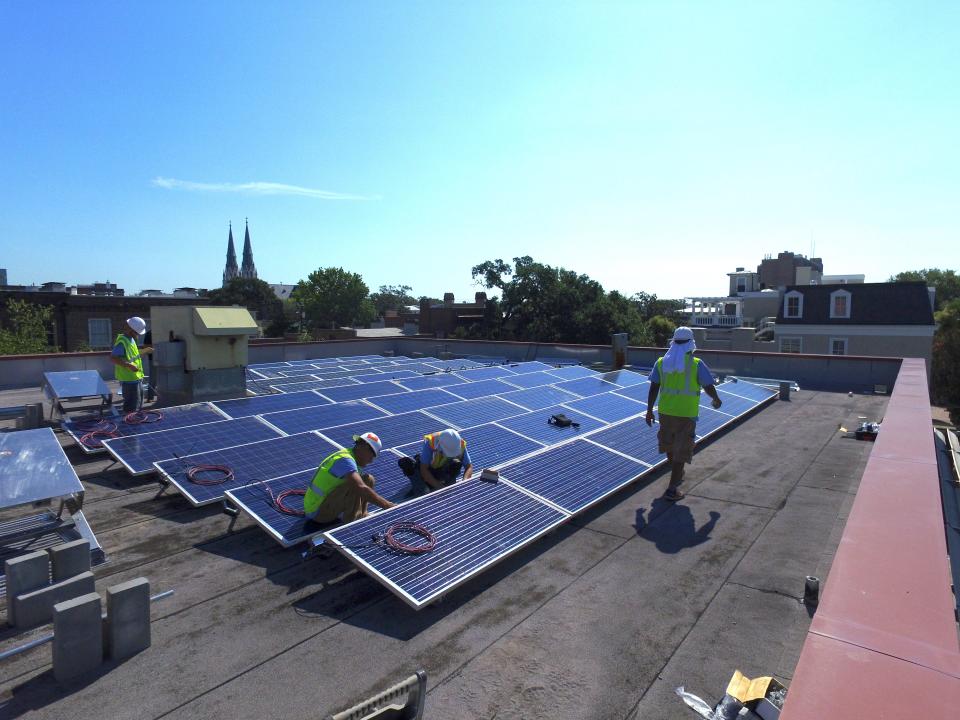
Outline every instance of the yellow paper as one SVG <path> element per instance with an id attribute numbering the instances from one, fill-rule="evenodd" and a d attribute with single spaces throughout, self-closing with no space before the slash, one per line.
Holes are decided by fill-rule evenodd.
<path id="1" fill-rule="evenodd" d="M 732 677 L 728 685 L 726 692 L 737 699 L 742 703 L 746 703 L 764 698 L 773 679 L 769 676 L 760 677 L 752 680 L 746 677 L 737 669 Z"/>

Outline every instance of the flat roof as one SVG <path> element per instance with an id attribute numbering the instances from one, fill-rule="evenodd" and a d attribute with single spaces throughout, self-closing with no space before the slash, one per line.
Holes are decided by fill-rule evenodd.
<path id="1" fill-rule="evenodd" d="M 806 575 L 818 575 L 824 585 L 872 445 L 843 437 L 837 427 L 853 428 L 859 415 L 878 420 L 886 413 L 886 396 L 802 391 L 761 411 L 699 449 L 687 474 L 687 499 L 673 506 L 659 499 L 668 480 L 663 470 L 618 494 L 422 611 L 415 612 L 336 553 L 304 561 L 296 550 L 283 550 L 246 516 L 233 520 L 214 507 L 195 508 L 170 490 L 156 498 L 158 487 L 152 477 L 133 477 L 101 456 L 85 456 L 57 431 L 86 488 L 85 514 L 109 560 L 95 569 L 98 590 L 142 575 L 151 581 L 151 592 L 176 591 L 152 607 L 152 648 L 117 666 L 110 664 L 83 684 L 64 689 L 53 680 L 49 644 L 0 663 L 0 709 L 15 716 L 33 712 L 39 717 L 320 717 L 346 708 L 422 668 L 429 675 L 426 717 L 685 717 L 689 712 L 673 692 L 679 684 L 713 704 L 737 668 L 748 676 L 773 675 L 789 684 L 812 618 L 800 600 Z M 5 406 L 39 400 L 39 391 L 3 391 L 0 405 Z M 2 651 L 41 633 L 16 636 L 7 629 L 0 637 Z"/>

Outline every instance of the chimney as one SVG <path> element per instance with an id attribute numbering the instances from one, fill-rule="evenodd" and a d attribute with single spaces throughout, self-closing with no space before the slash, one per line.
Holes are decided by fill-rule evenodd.
<path id="1" fill-rule="evenodd" d="M 454 294 L 449 292 L 444 294 L 443 298 L 443 302 L 444 306 L 449 307 L 454 304 Z"/>
<path id="2" fill-rule="evenodd" d="M 485 304 L 487 300 L 486 292 L 475 292 L 475 304 Z"/>

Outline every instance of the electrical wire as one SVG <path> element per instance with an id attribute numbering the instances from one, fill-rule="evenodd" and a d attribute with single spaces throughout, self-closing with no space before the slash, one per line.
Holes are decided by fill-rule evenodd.
<path id="1" fill-rule="evenodd" d="M 419 523 L 402 521 L 392 524 L 383 534 L 380 542 L 395 551 L 407 554 L 418 555 L 430 552 L 436 547 L 436 537 L 429 529 Z M 420 537 L 424 542 L 414 544 L 402 541 L 397 537 L 397 533 L 411 533 Z"/>
<path id="2" fill-rule="evenodd" d="M 98 449 L 103 447 L 102 441 L 108 439 L 119 437 L 116 423 L 102 418 L 95 420 L 80 420 L 75 422 L 75 427 L 81 434 L 78 441 L 84 446 L 91 449 Z"/>
<path id="3" fill-rule="evenodd" d="M 307 491 L 298 489 L 288 489 L 282 491 L 275 496 L 268 484 L 264 483 L 264 488 L 269 497 L 271 505 L 279 512 L 290 516 L 301 517 L 305 516 L 305 512 L 302 508 L 292 507 L 285 503 L 286 498 L 294 496 L 304 497 Z"/>
<path id="4" fill-rule="evenodd" d="M 159 422 L 163 420 L 163 413 L 158 410 L 138 410 L 127 414 L 124 418 L 124 422 L 128 424 L 147 424 Z"/>
<path id="5" fill-rule="evenodd" d="M 222 484 L 232 481 L 235 476 L 233 471 L 229 466 L 213 464 L 198 464 L 189 467 L 186 472 L 186 476 L 189 481 L 195 484 L 205 486 L 213 486 Z M 205 478 L 200 476 L 203 473 L 220 473 L 220 477 Z"/>

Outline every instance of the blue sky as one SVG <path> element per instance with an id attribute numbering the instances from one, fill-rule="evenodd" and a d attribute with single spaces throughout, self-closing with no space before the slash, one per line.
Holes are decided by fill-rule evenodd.
<path id="1" fill-rule="evenodd" d="M 958 266 L 960 241 L 960 3 L 404 2 L 57 3 L 0 1 L 0 263 L 13 283 L 110 280 L 128 289 L 219 286 L 230 219 L 239 243 L 248 216 L 257 268 L 268 282 L 293 283 L 317 267 L 340 266 L 361 274 L 373 291 L 381 284 L 411 284 L 415 294 L 473 296 L 470 267 L 485 260 L 523 255 L 590 275 L 609 289 L 673 296 L 725 293 L 726 273 L 784 249 L 823 256 L 827 273 L 862 273 L 877 282 L 902 269 Z"/>

